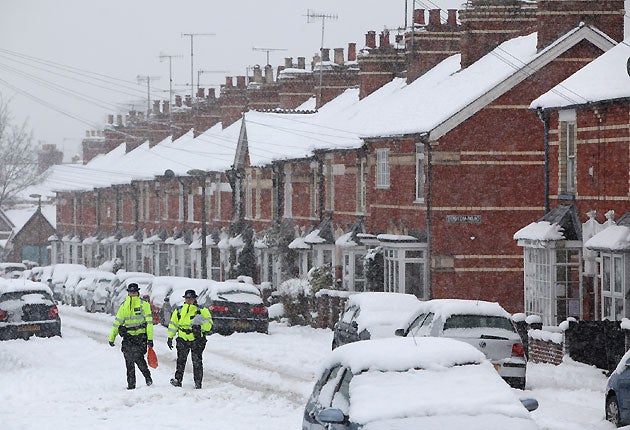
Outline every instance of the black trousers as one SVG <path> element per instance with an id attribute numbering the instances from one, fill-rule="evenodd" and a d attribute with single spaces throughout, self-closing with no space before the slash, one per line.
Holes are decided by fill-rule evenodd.
<path id="1" fill-rule="evenodd" d="M 135 367 L 136 365 L 143 375 L 146 381 L 151 380 L 151 375 L 145 357 L 147 349 L 147 339 L 146 335 L 137 335 L 135 336 L 127 335 L 123 337 L 122 346 L 122 351 L 125 359 L 128 387 L 135 387 L 136 383 L 136 378 Z"/>
<path id="2" fill-rule="evenodd" d="M 182 382 L 186 363 L 189 352 L 191 353 L 193 372 L 193 378 L 196 386 L 201 386 L 203 378 L 203 361 L 202 356 L 207 340 L 204 338 L 191 341 L 187 341 L 178 337 L 176 340 L 177 356 L 175 379 Z"/>

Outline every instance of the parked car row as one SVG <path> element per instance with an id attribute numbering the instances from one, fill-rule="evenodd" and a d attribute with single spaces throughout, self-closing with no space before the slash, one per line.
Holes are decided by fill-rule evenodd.
<path id="1" fill-rule="evenodd" d="M 260 290 L 254 285 L 250 278 L 220 282 L 210 280 L 171 276 L 154 276 L 150 273 L 118 271 L 115 275 L 110 272 L 87 268 L 81 265 L 69 264 L 59 264 L 41 268 L 37 267 L 22 276 L 49 286 L 55 300 L 64 304 L 84 307 L 87 312 L 105 312 L 114 315 L 127 296 L 127 288 L 130 283 L 139 284 L 141 297 L 151 304 L 153 323 L 168 326 L 172 311 L 183 306 L 183 293 L 189 289 L 195 290 L 198 296 L 198 304 L 209 309 L 213 317 L 213 332 L 224 334 L 253 331 L 267 333 L 269 321 L 267 309 L 263 303 Z"/>

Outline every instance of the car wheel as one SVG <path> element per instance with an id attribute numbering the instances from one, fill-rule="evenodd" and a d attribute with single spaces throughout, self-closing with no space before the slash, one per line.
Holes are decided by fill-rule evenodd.
<path id="1" fill-rule="evenodd" d="M 615 395 L 613 394 L 606 399 L 606 410 L 605 408 L 606 415 L 606 419 L 612 423 L 617 427 L 621 427 L 621 421 L 619 413 L 619 407 L 617 399 Z"/>

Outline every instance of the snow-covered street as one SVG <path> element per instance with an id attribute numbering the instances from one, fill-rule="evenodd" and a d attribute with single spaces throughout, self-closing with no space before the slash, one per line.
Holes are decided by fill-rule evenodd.
<path id="1" fill-rule="evenodd" d="M 155 325 L 155 348 L 159 358 L 159 367 L 153 371 L 154 386 L 141 385 L 134 391 L 126 390 L 125 372 L 119 337 L 114 348 L 108 347 L 107 338 L 113 319 L 110 315 L 85 313 L 83 309 L 61 306 L 63 338 L 17 340 L 0 342 L 0 420 L 3 429 L 87 429 L 93 430 L 117 428 L 177 428 L 199 424 L 218 429 L 301 429 L 303 407 L 311 389 L 322 358 L 329 352 L 332 335 L 330 330 L 294 327 L 272 322 L 268 335 L 253 333 L 210 337 L 204 355 L 205 378 L 203 390 L 194 390 L 190 362 L 187 366 L 183 389 L 171 387 L 169 381 L 174 371 L 176 353 L 166 347 L 166 328 Z M 569 361 L 559 366 L 530 364 L 528 370 L 528 388 L 524 397 L 536 397 L 541 407 L 531 415 L 541 427 L 554 430 L 609 429 L 615 428 L 604 420 L 603 397 L 606 377 L 599 369 Z"/>

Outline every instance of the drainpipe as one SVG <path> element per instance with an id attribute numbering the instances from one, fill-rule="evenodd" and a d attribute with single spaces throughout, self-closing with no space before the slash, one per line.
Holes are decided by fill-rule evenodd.
<path id="1" fill-rule="evenodd" d="M 427 154 L 427 171 L 426 184 L 427 188 L 426 209 L 427 248 L 426 257 L 427 264 L 426 277 L 429 299 L 433 299 L 433 290 L 431 286 L 432 272 L 431 268 L 432 252 L 431 215 L 432 199 L 432 147 L 427 133 L 420 135 L 420 142 L 423 143 Z"/>
<path id="2" fill-rule="evenodd" d="M 550 212 L 549 183 L 549 119 L 547 113 L 541 108 L 537 108 L 537 114 L 540 120 L 543 121 L 544 127 L 544 194 L 544 201 L 545 213 Z"/>

